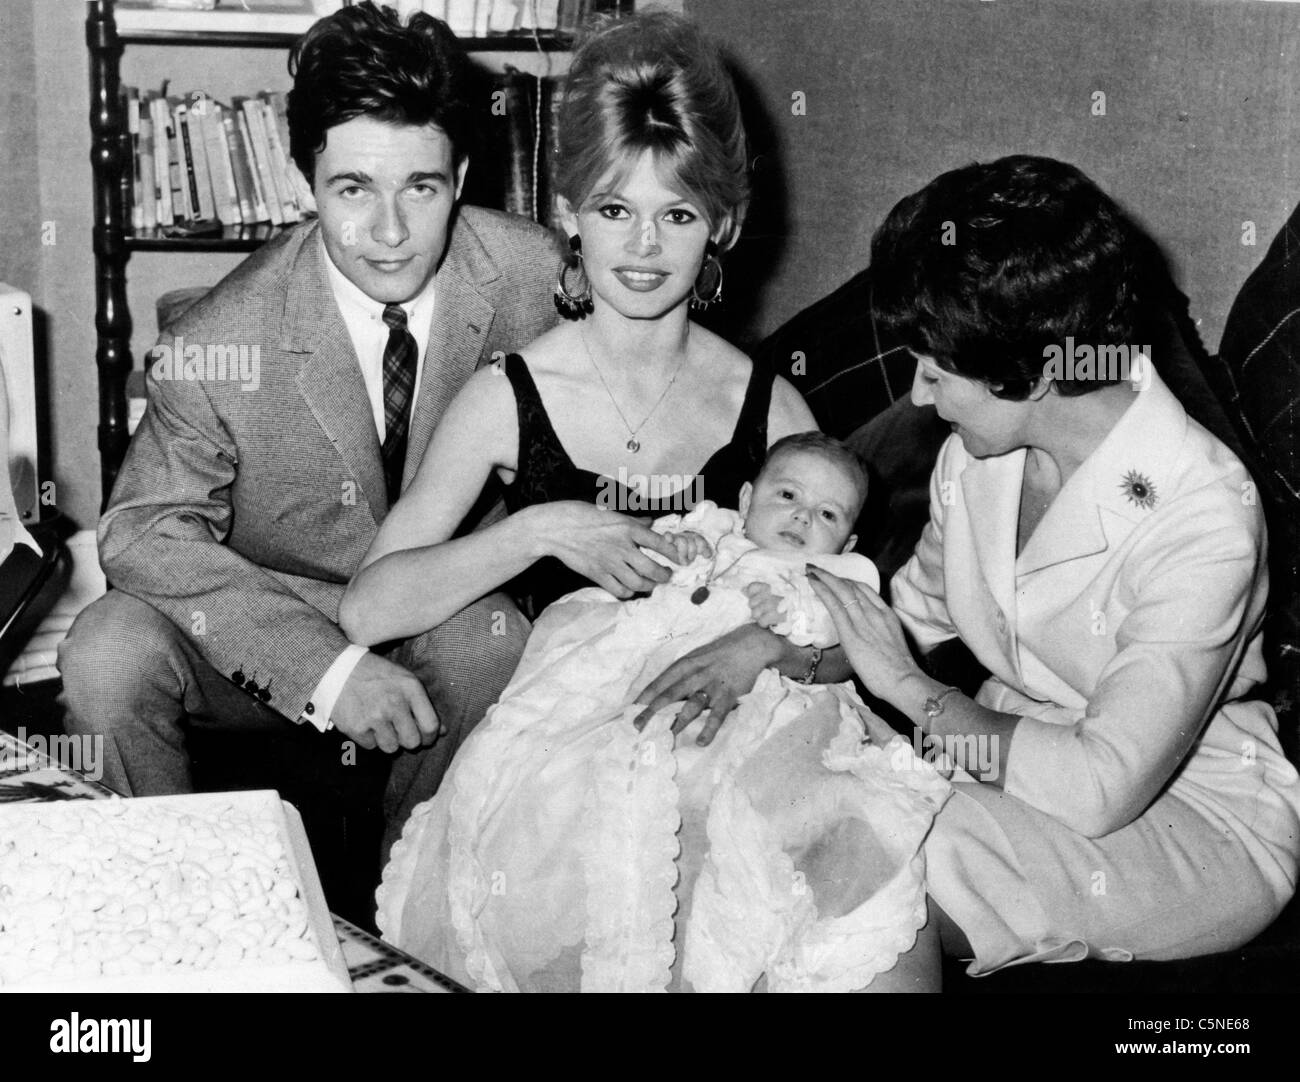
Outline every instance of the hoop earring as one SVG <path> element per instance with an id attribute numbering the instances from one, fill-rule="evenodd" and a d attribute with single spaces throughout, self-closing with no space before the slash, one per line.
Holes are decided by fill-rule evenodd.
<path id="1" fill-rule="evenodd" d="M 569 247 L 577 261 L 571 264 L 568 260 L 561 260 L 554 292 L 554 301 L 557 311 L 564 317 L 570 319 L 580 319 L 593 310 L 592 290 L 583 265 L 580 237 L 575 234 L 569 238 Z M 577 293 L 572 292 L 566 283 L 566 273 L 575 267 L 580 272 L 582 287 Z"/>
<path id="2" fill-rule="evenodd" d="M 700 272 L 692 286 L 689 308 L 693 311 L 702 312 L 721 300 L 723 285 L 723 270 L 715 242 L 711 239 L 706 245 L 704 262 Z"/>

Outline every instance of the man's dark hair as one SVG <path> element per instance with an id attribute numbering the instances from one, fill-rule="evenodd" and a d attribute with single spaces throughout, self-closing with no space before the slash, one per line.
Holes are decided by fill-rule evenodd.
<path id="1" fill-rule="evenodd" d="M 873 307 L 879 322 L 897 333 L 912 352 L 929 356 L 943 369 L 986 382 L 1000 398 L 1023 400 L 1044 370 L 1046 347 L 1063 346 L 1067 336 L 1094 346 L 1132 344 L 1140 301 L 1138 291 L 1152 260 L 1153 246 L 1117 205 L 1076 167 L 1053 159 L 1021 155 L 947 172 L 896 205 L 873 238 L 871 260 Z M 1063 395 L 1083 394 L 1120 379 L 1057 379 L 1054 386 Z"/>
<path id="2" fill-rule="evenodd" d="M 851 508 L 851 518 L 856 518 L 868 494 L 868 476 L 866 468 L 860 457 L 844 443 L 817 430 L 786 435 L 771 445 L 756 480 L 769 470 L 784 455 L 795 452 L 806 452 L 823 458 L 844 471 L 851 479 L 856 490 L 858 506 Z"/>
<path id="3" fill-rule="evenodd" d="M 314 24 L 292 49 L 288 66 L 295 83 L 287 98 L 291 156 L 310 183 L 314 178 L 315 157 L 325 148 L 328 129 L 363 115 L 388 123 L 414 126 L 437 125 L 451 141 L 455 165 L 465 157 L 471 142 L 470 69 L 456 37 L 443 21 L 416 11 L 404 26 L 395 10 L 368 1 L 346 7 Z"/>

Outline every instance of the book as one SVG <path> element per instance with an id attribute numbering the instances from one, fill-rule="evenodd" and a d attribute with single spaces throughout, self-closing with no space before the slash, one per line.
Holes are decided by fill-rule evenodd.
<path id="1" fill-rule="evenodd" d="M 488 26 L 493 0 L 476 0 L 472 36 L 476 38 L 485 38 L 488 33 Z"/>
<path id="2" fill-rule="evenodd" d="M 310 186 L 291 156 L 291 145 L 287 113 L 287 97 L 285 93 L 277 91 L 263 93 L 264 98 L 270 104 L 281 145 L 286 155 L 286 170 L 301 215 L 310 215 L 316 213 L 315 199 Z"/>
<path id="3" fill-rule="evenodd" d="M 559 26 L 559 14 L 560 0 L 524 0 L 526 8 L 535 9 L 535 27 L 540 30 L 556 30 Z"/>
<path id="4" fill-rule="evenodd" d="M 286 224 L 298 221 L 301 216 L 297 202 L 293 184 L 290 178 L 288 157 L 281 141 L 273 109 L 264 96 L 259 96 L 259 104 L 267 137 L 274 179 L 281 198 L 282 210 Z"/>
<path id="5" fill-rule="evenodd" d="M 589 4 L 584 0 L 561 0 L 558 11 L 557 22 L 557 28 L 563 33 L 574 33 L 580 28 L 589 13 Z"/>
<path id="6" fill-rule="evenodd" d="M 180 223 L 193 217 L 189 199 L 188 177 L 181 138 L 176 116 L 176 112 L 182 103 L 174 97 L 163 99 L 168 116 L 167 136 L 169 143 L 169 176 L 172 192 L 173 223 Z"/>
<path id="7" fill-rule="evenodd" d="M 146 104 L 141 102 L 138 120 L 139 130 L 139 166 L 141 190 L 141 211 L 142 225 L 145 230 L 154 230 L 158 224 L 157 208 L 158 200 L 155 169 L 153 123 Z"/>
<path id="8" fill-rule="evenodd" d="M 189 105 L 183 102 L 174 110 L 174 119 L 183 167 L 183 186 L 185 206 L 185 221 L 192 221 L 201 218 L 201 203 L 197 183 L 190 129 L 188 121 Z"/>
<path id="9" fill-rule="evenodd" d="M 489 33 L 508 33 L 521 27 L 521 6 L 525 8 L 529 7 L 529 0 L 490 0 L 490 11 L 487 29 Z"/>
<path id="10" fill-rule="evenodd" d="M 552 76 L 541 80 L 541 129 L 538 135 L 539 157 L 536 168 L 536 198 L 535 217 L 540 224 L 548 226 L 552 224 L 555 208 L 554 172 L 559 158 L 559 114 L 563 99 L 563 77 Z"/>
<path id="11" fill-rule="evenodd" d="M 505 178 L 503 209 L 508 212 L 532 218 L 536 209 L 534 186 L 534 115 L 533 102 L 534 78 L 509 66 L 500 77 L 500 87 L 505 93 L 505 116 L 495 118 L 500 135 L 504 138 L 502 167 Z"/>
<path id="12" fill-rule="evenodd" d="M 157 224 L 161 227 L 170 226 L 173 222 L 172 175 L 172 135 L 170 113 L 166 100 L 152 91 L 148 98 L 149 115 L 152 121 L 153 131 Z"/>
<path id="13" fill-rule="evenodd" d="M 447 0 L 445 20 L 454 34 L 460 37 L 473 36 L 475 21 L 475 0 Z"/>
<path id="14" fill-rule="evenodd" d="M 255 187 L 250 167 L 239 130 L 238 119 L 233 109 L 222 109 L 222 125 L 223 137 L 231 164 L 241 222 L 245 224 L 250 224 L 258 221 L 254 208 Z"/>
<path id="15" fill-rule="evenodd" d="M 143 228 L 143 187 L 142 183 L 139 139 L 140 129 L 140 107 L 138 88 L 128 86 L 123 88 L 127 123 L 126 132 L 130 151 L 129 188 L 124 192 L 127 198 L 124 220 L 129 221 L 132 229 L 137 231 Z"/>
<path id="16" fill-rule="evenodd" d="M 217 218 L 226 226 L 235 226 L 242 224 L 242 215 L 239 204 L 233 169 L 225 139 L 223 108 L 219 102 L 210 101 L 206 115 L 202 119 L 206 151 L 211 174 Z"/>
<path id="17" fill-rule="evenodd" d="M 192 158 L 194 185 L 197 195 L 195 203 L 197 210 L 196 219 L 204 221 L 217 220 L 216 205 L 210 168 L 207 155 L 204 124 L 210 114 L 211 101 L 206 95 L 197 92 L 191 95 L 186 116 L 186 133 L 188 137 L 187 153 Z"/>
<path id="18" fill-rule="evenodd" d="M 270 206 L 263 188 L 260 174 L 257 168 L 252 137 L 246 116 L 240 108 L 237 113 L 237 119 L 240 142 L 238 152 L 247 168 L 251 185 L 251 197 L 253 204 L 253 222 L 271 222 Z"/>
<path id="19" fill-rule="evenodd" d="M 282 199 L 275 181 L 269 146 L 259 100 L 255 98 L 234 98 L 234 103 L 241 109 L 251 139 L 252 161 L 255 168 L 262 195 L 272 223 L 276 225 L 285 224 Z"/>

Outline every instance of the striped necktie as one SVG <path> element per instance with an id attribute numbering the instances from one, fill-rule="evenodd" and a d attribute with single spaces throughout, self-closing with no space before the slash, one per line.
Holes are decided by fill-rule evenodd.
<path id="1" fill-rule="evenodd" d="M 398 499 L 406 457 L 411 406 L 414 395 L 418 354 L 418 347 L 407 326 L 407 315 L 400 305 L 390 304 L 384 307 L 383 320 L 391 330 L 383 358 L 383 382 L 385 434 L 382 452 L 388 501 L 391 506 Z"/>

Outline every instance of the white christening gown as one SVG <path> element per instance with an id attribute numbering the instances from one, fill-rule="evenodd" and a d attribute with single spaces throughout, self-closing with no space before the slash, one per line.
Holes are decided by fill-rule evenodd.
<path id="1" fill-rule="evenodd" d="M 862 988 L 910 948 L 925 917 L 923 840 L 950 787 L 900 736 L 882 748 L 866 740 L 862 716 L 868 710 L 848 684 L 805 686 L 766 670 L 706 749 L 694 744 L 701 720 L 674 739 L 670 728 L 678 706 L 658 712 L 638 733 L 635 695 L 674 660 L 752 618 L 743 586 L 762 579 L 786 600 L 787 624 L 774 629 L 800 644 L 833 645 L 833 624 L 807 584 L 806 563 L 877 586 L 875 568 L 861 556 L 798 557 L 759 550 L 740 533 L 739 515 L 704 502 L 688 514 L 659 520 L 657 530 L 695 529 L 715 544 L 714 558 L 699 558 L 644 598 L 622 603 L 601 589 L 582 589 L 553 604 L 538 618 L 516 674 L 497 704 L 460 748 L 437 795 L 415 809 L 392 853 L 377 895 L 379 929 L 385 939 L 477 990 L 745 991 L 761 982 L 770 990 L 845 991 Z"/>

